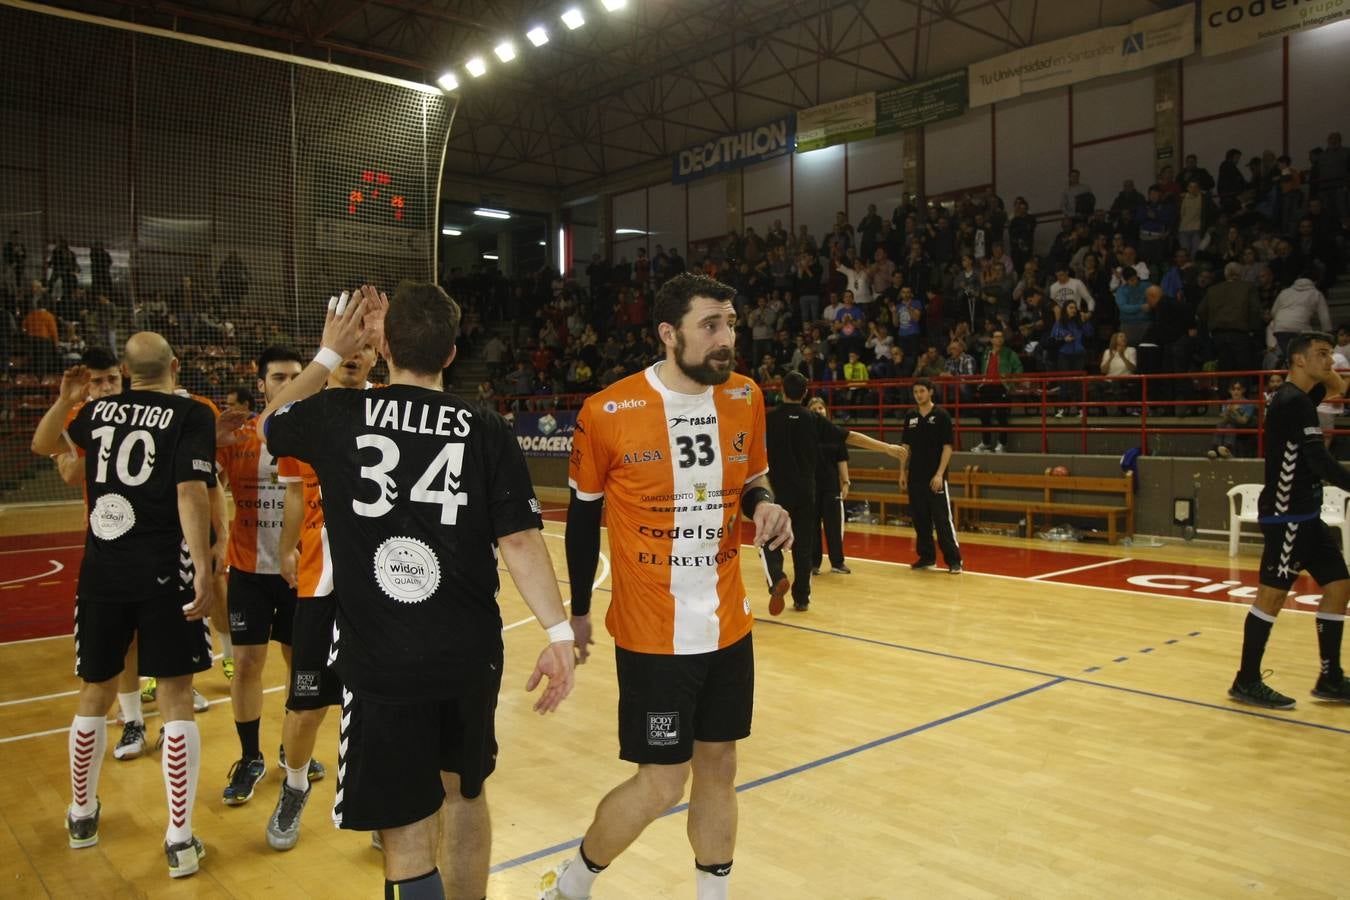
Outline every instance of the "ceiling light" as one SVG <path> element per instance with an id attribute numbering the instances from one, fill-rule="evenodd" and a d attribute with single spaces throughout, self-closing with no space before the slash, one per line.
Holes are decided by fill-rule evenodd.
<path id="1" fill-rule="evenodd" d="M 537 26 L 528 32 L 526 36 L 533 46 L 538 47 L 547 43 L 549 39 L 547 31 L 541 26 Z"/>
<path id="2" fill-rule="evenodd" d="M 547 246 L 547 241 L 543 240 L 538 241 L 539 246 Z"/>
<path id="3" fill-rule="evenodd" d="M 585 18 L 579 8 L 573 7 L 562 14 L 561 19 L 566 26 L 571 30 L 575 30 L 585 24 Z"/>
<path id="4" fill-rule="evenodd" d="M 457 79 L 453 72 L 447 71 L 437 78 L 437 84 L 444 92 L 453 92 L 458 88 L 459 84 Z"/>
<path id="5" fill-rule="evenodd" d="M 482 253 L 482 259 L 487 260 L 495 261 L 499 259 L 499 256 L 496 254 Z"/>
<path id="6" fill-rule="evenodd" d="M 649 232 L 640 229 L 626 228 L 619 228 L 615 230 L 615 235 L 645 235 Z"/>
<path id="7" fill-rule="evenodd" d="M 462 231 L 448 226 L 443 226 L 440 233 L 444 236 L 457 237 L 462 235 Z"/>
<path id="8" fill-rule="evenodd" d="M 474 57 L 465 62 L 465 67 L 470 74 L 476 78 L 481 77 L 486 71 L 486 65 L 481 57 Z"/>
<path id="9" fill-rule="evenodd" d="M 558 269 L 560 273 L 566 273 L 568 268 L 567 265 L 567 252 L 566 239 L 567 235 L 566 226 L 558 228 Z"/>
<path id="10" fill-rule="evenodd" d="M 602 4 L 607 11 L 613 12 L 623 8 L 627 5 L 627 0 L 602 0 Z"/>
<path id="11" fill-rule="evenodd" d="M 514 44 L 510 41 L 503 41 L 494 48 L 494 53 L 502 63 L 508 63 L 516 57 L 516 52 Z"/>
<path id="12" fill-rule="evenodd" d="M 502 210 L 487 208 L 478 208 L 473 211 L 474 215 L 487 218 L 500 219 L 504 220 L 512 218 L 509 212 Z"/>

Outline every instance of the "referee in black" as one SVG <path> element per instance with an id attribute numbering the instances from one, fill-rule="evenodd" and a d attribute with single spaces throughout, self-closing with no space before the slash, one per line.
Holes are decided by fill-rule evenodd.
<path id="1" fill-rule="evenodd" d="M 953 451 L 953 430 L 950 415 L 934 404 L 933 382 L 926 378 L 918 378 L 912 386 L 916 406 L 906 418 L 901 444 L 909 451 L 901 456 L 900 488 L 909 492 L 911 514 L 916 534 L 915 545 L 918 558 L 910 566 L 917 570 L 933 567 L 937 562 L 933 534 L 935 527 L 938 541 L 951 575 L 962 572 L 962 560 L 952 521 L 947 481 L 947 474 Z"/>
<path id="2" fill-rule="evenodd" d="M 808 535 L 819 528 L 816 505 L 816 470 L 822 446 L 834 442 L 885 453 L 899 459 L 904 452 L 899 445 L 887 444 L 855 431 L 844 429 L 804 408 L 807 381 L 799 372 L 792 372 L 783 377 L 784 401 L 766 414 L 766 436 L 770 471 L 777 502 L 789 511 L 795 534 Z M 791 589 L 794 611 L 807 611 L 810 600 L 810 579 L 814 541 L 804 539 L 794 542 L 792 552 L 794 576 Z M 765 562 L 770 573 L 782 572 L 782 551 L 765 551 Z"/>

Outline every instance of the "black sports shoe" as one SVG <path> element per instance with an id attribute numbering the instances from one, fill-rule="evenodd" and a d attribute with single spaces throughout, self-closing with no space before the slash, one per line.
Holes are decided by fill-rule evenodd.
<path id="1" fill-rule="evenodd" d="M 300 817 L 312 791 L 312 787 L 302 791 L 293 788 L 283 780 L 280 794 L 275 808 L 266 828 L 266 839 L 270 847 L 277 850 L 288 850 L 294 847 L 298 839 L 300 827 Z"/>
<path id="2" fill-rule="evenodd" d="M 851 574 L 851 570 L 845 565 L 841 565 L 837 566 L 831 566 L 831 574 L 838 574 L 847 575 Z"/>
<path id="3" fill-rule="evenodd" d="M 794 602 L 793 607 L 794 611 L 801 612 L 807 611 L 809 608 L 809 603 L 804 603 Z"/>
<path id="4" fill-rule="evenodd" d="M 266 772 L 265 759 L 260 755 L 252 759 L 240 758 L 232 767 L 229 773 L 229 781 L 223 792 L 223 800 L 226 805 L 241 805 L 251 799 L 256 785 Z"/>
<path id="5" fill-rule="evenodd" d="M 322 763 L 311 757 L 308 767 L 308 779 L 310 783 L 315 782 L 324 778 L 326 774 L 326 768 Z M 284 745 L 279 747 L 279 766 L 282 770 L 286 768 L 286 758 Z"/>
<path id="6" fill-rule="evenodd" d="M 1312 696 L 1322 700 L 1335 702 L 1350 703 L 1350 680 L 1343 675 L 1330 677 L 1324 676 L 1320 677 L 1311 692 Z"/>
<path id="7" fill-rule="evenodd" d="M 961 574 L 963 570 L 962 564 L 958 562 L 949 566 L 949 573 L 953 575 Z"/>
<path id="8" fill-rule="evenodd" d="M 96 798 L 96 808 L 93 815 L 85 818 L 76 818 L 68 807 L 66 823 L 70 848 L 79 849 L 96 845 L 99 840 L 98 829 L 101 810 L 101 803 Z"/>
<path id="9" fill-rule="evenodd" d="M 1247 683 L 1241 682 L 1240 672 L 1235 678 L 1228 692 L 1230 697 L 1239 702 L 1250 705 L 1273 709 L 1292 709 L 1295 705 L 1295 700 L 1272 689 L 1260 679 Z"/>
<path id="10" fill-rule="evenodd" d="M 200 840 L 193 836 L 187 841 L 174 844 L 164 843 L 170 878 L 179 878 L 189 876 L 198 871 L 200 862 L 206 856 L 205 849 Z"/>
<path id="11" fill-rule="evenodd" d="M 917 559 L 909 565 L 912 570 L 920 570 L 930 568 L 936 565 L 936 559 Z"/>

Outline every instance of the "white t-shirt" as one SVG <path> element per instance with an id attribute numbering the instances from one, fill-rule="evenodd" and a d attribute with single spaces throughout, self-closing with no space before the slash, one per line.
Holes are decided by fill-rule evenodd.
<path id="1" fill-rule="evenodd" d="M 1116 353 L 1109 349 L 1104 353 L 1102 361 L 1102 374 L 1109 376 L 1131 375 L 1132 369 L 1137 363 L 1137 356 L 1135 347 L 1125 347 L 1123 360 L 1120 354 Z M 1127 359 L 1129 364 L 1125 364 Z"/>

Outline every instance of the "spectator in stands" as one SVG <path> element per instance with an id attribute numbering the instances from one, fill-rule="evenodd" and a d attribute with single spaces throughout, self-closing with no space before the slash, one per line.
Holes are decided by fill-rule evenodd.
<path id="1" fill-rule="evenodd" d="M 1109 211 L 1112 218 L 1119 218 L 1122 213 L 1127 210 L 1135 210 L 1146 202 L 1145 196 L 1136 189 L 1133 179 L 1124 179 L 1121 190 L 1116 196 L 1112 203 Z"/>
<path id="2" fill-rule="evenodd" d="M 1318 197 L 1325 206 L 1333 222 L 1344 224 L 1350 217 L 1350 150 L 1342 146 L 1342 134 L 1337 130 L 1328 135 L 1325 148 L 1318 161 Z"/>
<path id="3" fill-rule="evenodd" d="M 1177 243 L 1193 258 L 1199 250 L 1202 238 L 1206 230 L 1217 217 L 1218 211 L 1202 188 L 1201 183 L 1197 180 L 1191 180 L 1186 185 L 1186 189 L 1179 202 L 1176 227 Z"/>
<path id="4" fill-rule="evenodd" d="M 1190 343 L 1183 340 L 1194 325 L 1194 316 L 1183 302 L 1166 295 L 1160 286 L 1150 285 L 1145 290 L 1147 323 L 1145 332 L 1138 345 L 1138 365 L 1140 374 L 1163 374 L 1189 371 Z M 1162 402 L 1185 398 L 1188 393 L 1177 379 L 1164 378 L 1155 380 L 1150 386 L 1150 400 Z M 1163 414 L 1182 413 L 1179 409 L 1170 406 L 1162 410 Z"/>
<path id="5" fill-rule="evenodd" d="M 14 296 L 18 297 L 27 281 L 26 271 L 27 253 L 26 247 L 18 230 L 11 230 L 3 249 L 3 254 L 0 258 L 4 267 L 4 278 L 0 280 L 0 287 L 7 285 Z"/>
<path id="6" fill-rule="evenodd" d="M 1087 335 L 1083 325 L 1077 303 L 1073 300 L 1067 300 L 1063 305 L 1051 304 L 1054 321 L 1048 335 L 1055 370 L 1081 376 L 1086 370 Z M 1072 402 L 1082 395 L 1083 381 L 1066 381 L 1059 384 L 1061 404 L 1055 412 L 1055 418 L 1078 414 L 1076 407 L 1061 405 Z"/>
<path id="7" fill-rule="evenodd" d="M 911 358 L 917 354 L 919 341 L 922 331 L 924 307 L 922 302 L 916 297 L 914 289 L 908 285 L 900 288 L 894 310 L 894 319 L 896 323 L 898 344 L 905 350 L 906 356 Z"/>
<path id="8" fill-rule="evenodd" d="M 1102 375 L 1107 376 L 1108 380 L 1099 384 L 1096 391 L 1096 399 L 1100 400 L 1128 401 L 1137 396 L 1136 382 L 1125 377 L 1137 374 L 1137 350 L 1128 344 L 1127 335 L 1121 330 L 1112 335 L 1108 346 L 1103 353 L 1099 368 Z M 1127 414 L 1137 414 L 1136 410 L 1124 409 Z M 1112 409 L 1110 413 L 1115 414 L 1119 409 Z"/>
<path id="9" fill-rule="evenodd" d="M 1255 352 L 1264 326 L 1259 297 L 1255 285 L 1243 279 L 1243 267 L 1237 263 L 1229 263 L 1224 270 L 1224 281 L 1206 291 L 1196 310 L 1196 319 L 1209 335 L 1217 355 L 1218 371 L 1235 371 L 1253 369 L 1257 363 Z"/>
<path id="10" fill-rule="evenodd" d="M 836 270 L 846 277 L 846 290 L 852 294 L 857 304 L 867 307 L 873 302 L 872 281 L 868 268 L 863 260 L 856 258 L 849 258 L 847 262 L 841 262 L 836 265 Z"/>
<path id="11" fill-rule="evenodd" d="M 825 362 L 818 354 L 817 348 L 812 343 L 808 343 L 801 348 L 801 358 L 795 368 L 810 383 L 823 382 L 829 380 L 830 373 Z"/>
<path id="12" fill-rule="evenodd" d="M 1325 291 L 1330 289 L 1340 272 L 1340 254 L 1335 240 L 1329 233 L 1319 233 L 1316 229 L 1314 221 L 1307 216 L 1298 221 L 1292 243 L 1294 254 L 1304 262 L 1305 268 L 1311 268 L 1319 274 L 1315 280 L 1319 288 Z"/>
<path id="13" fill-rule="evenodd" d="M 1148 201 L 1139 208 L 1137 215 L 1140 229 L 1138 255 L 1152 270 L 1171 254 L 1171 245 L 1176 231 L 1176 207 L 1163 198 L 1161 188 L 1157 185 L 1150 185 L 1148 192 Z"/>
<path id="14" fill-rule="evenodd" d="M 954 337 L 947 345 L 947 355 L 944 361 L 945 372 L 944 377 L 953 381 L 946 392 L 946 399 L 949 404 L 958 393 L 962 403 L 968 403 L 973 399 L 975 387 L 972 380 L 977 373 L 977 363 L 973 356 L 966 351 L 966 345 L 962 339 Z"/>
<path id="15" fill-rule="evenodd" d="M 1094 301 L 1086 286 L 1080 279 L 1071 276 L 1069 267 L 1065 265 L 1058 265 L 1055 270 L 1055 279 L 1049 283 L 1046 290 L 1051 301 L 1059 307 L 1070 301 L 1075 301 L 1080 309 L 1092 310 Z"/>
<path id="16" fill-rule="evenodd" d="M 1241 379 L 1234 379 L 1229 386 L 1229 401 L 1221 407 L 1219 422 L 1214 432 L 1214 442 L 1206 455 L 1211 460 L 1220 458 L 1229 459 L 1235 455 L 1239 430 L 1251 428 L 1256 419 L 1256 406 L 1245 397 L 1246 387 Z"/>
<path id="17" fill-rule="evenodd" d="M 1280 238 L 1274 242 L 1274 254 L 1268 263 L 1277 284 L 1284 288 L 1292 285 L 1295 280 L 1303 274 L 1305 266 L 1304 261 L 1296 251 L 1294 244 L 1289 240 Z"/>
<path id="18" fill-rule="evenodd" d="M 1183 185 L 1195 180 L 1200 186 L 1202 191 L 1207 194 L 1213 191 L 1215 187 L 1214 177 L 1204 168 L 1199 165 L 1197 155 L 1189 154 L 1185 157 L 1183 168 L 1178 179 Z"/>
<path id="19" fill-rule="evenodd" d="M 58 236 L 48 261 L 49 273 L 47 287 L 52 291 L 59 283 L 62 296 L 68 297 L 73 296 L 78 283 L 79 263 L 65 236 Z"/>
<path id="20" fill-rule="evenodd" d="M 1269 319 L 1274 304 L 1282 288 L 1276 280 L 1272 269 L 1267 265 L 1261 264 L 1258 269 L 1256 285 L 1263 312 L 1263 318 Z"/>
<path id="21" fill-rule="evenodd" d="M 1336 344 L 1333 350 L 1333 355 L 1339 354 L 1350 361 L 1350 325 L 1342 324 L 1336 328 Z"/>
<path id="22" fill-rule="evenodd" d="M 1195 264 L 1188 251 L 1184 248 L 1178 247 L 1173 255 L 1173 265 L 1162 278 L 1161 285 L 1165 294 L 1191 302 L 1200 296 L 1195 289 L 1200 270 Z"/>
<path id="23" fill-rule="evenodd" d="M 991 260 L 985 260 L 980 267 L 980 287 L 982 307 L 986 315 L 1005 315 L 1012 310 L 1012 291 L 1015 285 L 1015 278 L 1008 273 L 1005 267 Z"/>
<path id="24" fill-rule="evenodd" d="M 1123 245 L 1117 253 L 1117 264 L 1114 268 L 1109 288 L 1114 292 L 1125 281 L 1124 272 L 1127 268 L 1132 270 L 1142 282 L 1151 282 L 1151 269 L 1147 262 L 1138 259 L 1137 251 L 1133 246 Z"/>
<path id="25" fill-rule="evenodd" d="M 1014 201 L 1014 213 L 1008 224 L 1008 237 L 1010 253 L 1015 273 L 1022 271 L 1027 261 L 1034 256 L 1034 234 L 1036 226 L 1036 218 L 1030 214 L 1028 204 L 1025 198 L 1019 196 Z"/>
<path id="26" fill-rule="evenodd" d="M 915 362 L 913 377 L 941 378 L 946 373 L 946 365 L 945 360 L 936 346 L 927 346 Z"/>
<path id="27" fill-rule="evenodd" d="M 801 325 L 805 327 L 822 319 L 821 300 L 821 288 L 823 271 L 813 250 L 803 246 L 797 254 L 792 286 L 798 298 L 801 318 Z"/>
<path id="28" fill-rule="evenodd" d="M 860 257 L 865 260 L 870 259 L 878 244 L 878 240 L 882 229 L 883 219 L 878 215 L 876 204 L 869 204 L 865 215 L 859 223 L 857 230 Z"/>
<path id="29" fill-rule="evenodd" d="M 1305 272 L 1302 277 L 1297 278 L 1292 285 L 1280 292 L 1271 310 L 1271 319 L 1269 330 L 1280 348 L 1287 347 L 1288 341 L 1301 332 L 1314 331 L 1329 332 L 1332 325 L 1326 298 L 1317 288 L 1309 272 Z"/>
<path id="30" fill-rule="evenodd" d="M 1009 408 L 1007 404 L 1009 397 L 1005 382 L 1009 377 L 1023 372 L 1021 361 L 1013 351 L 1005 345 L 1005 336 L 1003 330 L 994 330 L 991 336 L 991 343 L 981 362 L 980 369 L 983 379 L 978 390 L 978 397 L 981 403 L 998 404 L 996 408 L 984 407 L 979 411 L 984 430 L 981 443 L 972 448 L 973 452 L 1004 452 L 1008 440 Z M 1000 429 L 996 441 L 991 424 L 997 420 Z"/>
<path id="31" fill-rule="evenodd" d="M 1057 306 L 1047 301 L 1042 291 L 1038 288 L 1034 288 L 1025 294 L 1019 305 L 1014 321 L 1018 334 L 1014 336 L 1020 347 L 1036 342 L 1042 364 L 1046 361 L 1047 339 L 1055 321 L 1055 314 L 1051 309 L 1058 310 Z"/>
<path id="32" fill-rule="evenodd" d="M 1240 197 L 1249 187 L 1241 167 L 1242 150 L 1234 148 L 1227 151 L 1224 161 L 1220 166 L 1217 184 L 1218 199 L 1222 209 L 1226 212 L 1234 212 L 1239 206 Z"/>
<path id="33" fill-rule="evenodd" d="M 112 266 L 112 257 L 104 247 L 102 241 L 96 239 L 92 244 L 90 251 L 91 288 L 94 295 L 100 295 L 111 296 L 113 289 L 111 270 Z"/>
<path id="34" fill-rule="evenodd" d="M 117 327 L 119 318 L 118 311 L 108 294 L 98 294 L 85 317 L 87 333 L 95 340 L 103 344 L 115 352 L 117 344 L 116 339 Z"/>
<path id="35" fill-rule="evenodd" d="M 1095 196 L 1090 186 L 1081 183 L 1079 170 L 1071 169 L 1068 175 L 1068 183 L 1061 195 L 1060 208 L 1066 218 L 1080 217 L 1085 218 L 1091 215 L 1096 205 Z"/>
<path id="36" fill-rule="evenodd" d="M 960 267 L 952 274 L 947 293 L 959 316 L 970 322 L 974 322 L 982 313 L 983 286 L 981 273 L 975 268 L 973 256 L 969 253 L 962 253 L 960 260 Z"/>
<path id="37" fill-rule="evenodd" d="M 505 377 L 503 384 L 503 393 L 515 398 L 533 393 L 534 377 L 534 372 L 527 357 L 521 356 L 516 360 L 516 368 Z M 519 409 L 519 405 L 512 407 Z"/>
<path id="38" fill-rule="evenodd" d="M 1132 346 L 1137 346 L 1149 324 L 1148 309 L 1146 302 L 1146 293 L 1151 285 L 1147 280 L 1141 279 L 1136 269 L 1130 266 L 1125 266 L 1119 270 L 1120 285 L 1115 290 L 1115 299 L 1122 331 L 1126 334 L 1128 343 Z"/>
<path id="39" fill-rule="evenodd" d="M 58 358 L 57 345 L 60 335 L 56 318 L 44 305 L 41 297 L 35 296 L 30 310 L 22 321 L 21 328 L 26 340 L 26 345 L 30 358 L 30 368 L 38 374 L 49 374 L 58 370 L 57 363 Z"/>

